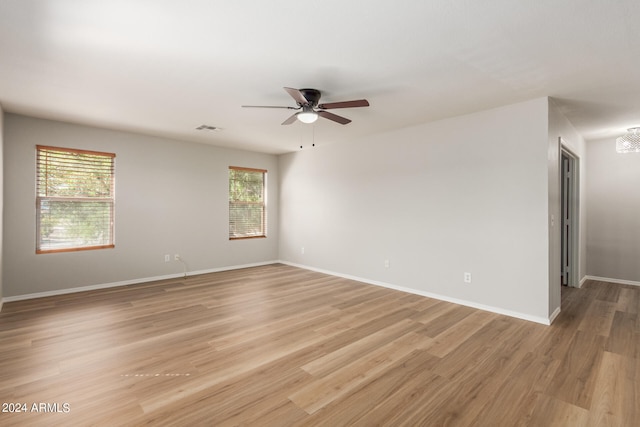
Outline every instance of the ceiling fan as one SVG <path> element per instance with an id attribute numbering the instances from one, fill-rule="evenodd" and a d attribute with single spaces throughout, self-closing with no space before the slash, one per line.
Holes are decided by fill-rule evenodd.
<path id="1" fill-rule="evenodd" d="M 282 125 L 289 125 L 298 120 L 304 123 L 313 123 L 320 117 L 345 125 L 351 122 L 351 120 L 325 110 L 331 109 L 361 107 L 365 107 L 369 106 L 369 102 L 365 99 L 319 104 L 321 93 L 318 89 L 297 89 L 284 87 L 284 90 L 297 102 L 297 107 L 286 106 L 265 106 L 243 105 L 244 108 L 279 108 L 297 110 L 302 110 L 295 113 L 282 123 Z"/>

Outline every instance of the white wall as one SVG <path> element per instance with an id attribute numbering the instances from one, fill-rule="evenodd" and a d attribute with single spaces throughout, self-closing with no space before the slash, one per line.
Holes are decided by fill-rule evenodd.
<path id="1" fill-rule="evenodd" d="M 549 254 L 549 313 L 557 313 L 561 303 L 561 200 L 560 181 L 561 177 L 560 160 L 560 137 L 566 149 L 570 151 L 578 160 L 579 176 L 579 202 L 578 249 L 579 253 L 578 268 L 579 280 L 586 276 L 586 239 L 587 209 L 586 179 L 587 175 L 585 142 L 583 138 L 563 115 L 551 99 L 549 105 L 549 139 L 548 143 L 549 173 L 549 237 L 550 241 Z M 553 216 L 555 225 L 551 227 L 551 216 Z"/>
<path id="2" fill-rule="evenodd" d="M 615 137 L 587 142 L 587 160 L 589 175 L 587 180 L 588 206 L 589 215 L 587 229 L 587 275 L 595 277 L 640 283 L 640 153 L 618 154 L 615 149 Z"/>
<path id="3" fill-rule="evenodd" d="M 5 298 L 38 293 L 54 292 L 71 288 L 118 283 L 182 273 L 182 265 L 178 262 L 164 263 L 164 254 L 179 253 L 186 262 L 190 271 L 202 271 L 278 260 L 278 161 L 276 156 L 225 149 L 199 144 L 94 128 L 7 114 L 4 123 L 5 188 L 3 284 Z M 35 148 L 37 144 L 103 151 L 116 153 L 116 192 L 115 249 L 35 255 Z M 268 238 L 237 241 L 228 241 L 228 169 L 230 165 L 267 169 L 269 173 L 269 221 Z"/>
<path id="4" fill-rule="evenodd" d="M 548 101 L 546 97 L 522 103 L 387 133 L 348 143 L 324 145 L 280 157 L 280 256 L 283 261 L 412 290 L 543 322 L 548 321 L 549 317 L 548 142 Z M 472 272 L 472 284 L 463 283 L 463 272 Z M 383 266 L 388 258 L 390 267 Z"/>

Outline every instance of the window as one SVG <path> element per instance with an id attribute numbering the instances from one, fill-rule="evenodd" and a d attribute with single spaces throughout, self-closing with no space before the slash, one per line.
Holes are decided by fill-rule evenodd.
<path id="1" fill-rule="evenodd" d="M 236 167 L 229 167 L 229 239 L 238 239 L 262 237 L 266 237 L 266 206 L 265 187 L 267 171 L 265 170 Z"/>
<path id="2" fill-rule="evenodd" d="M 37 146 L 36 185 L 36 211 L 37 233 L 36 253 L 60 252 L 114 247 L 113 227 L 114 223 L 114 166 L 115 154 L 53 147 Z"/>

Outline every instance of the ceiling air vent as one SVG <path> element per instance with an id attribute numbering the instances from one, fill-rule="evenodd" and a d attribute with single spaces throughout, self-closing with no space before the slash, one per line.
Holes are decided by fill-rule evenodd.
<path id="1" fill-rule="evenodd" d="M 221 131 L 221 128 L 204 124 L 196 128 L 196 130 L 212 132 L 216 132 Z"/>

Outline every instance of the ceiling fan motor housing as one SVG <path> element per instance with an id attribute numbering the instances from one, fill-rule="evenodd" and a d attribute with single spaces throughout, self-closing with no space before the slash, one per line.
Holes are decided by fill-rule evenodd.
<path id="1" fill-rule="evenodd" d="M 313 89 L 299 89 L 299 91 L 304 97 L 308 102 L 308 104 L 312 107 L 316 107 L 318 104 L 321 96 L 321 92 L 319 90 Z"/>

